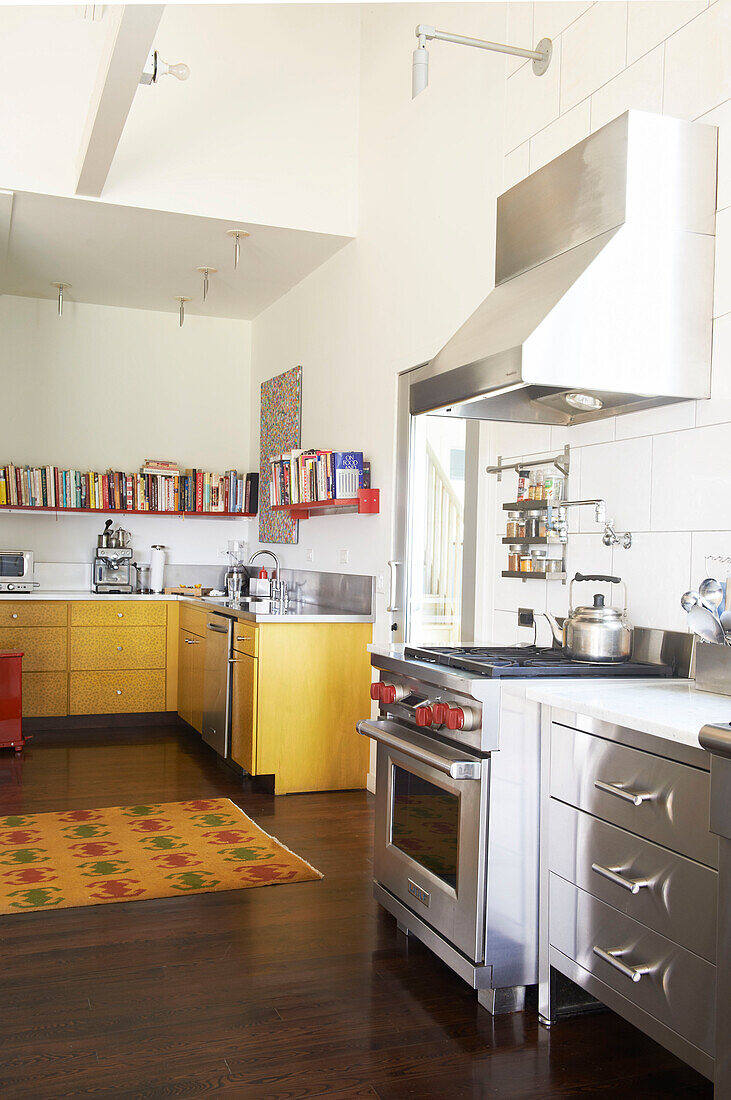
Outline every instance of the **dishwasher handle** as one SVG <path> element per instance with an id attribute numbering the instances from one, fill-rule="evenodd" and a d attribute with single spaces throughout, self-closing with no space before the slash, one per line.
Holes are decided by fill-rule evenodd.
<path id="1" fill-rule="evenodd" d="M 207 629 L 216 632 L 224 634 L 228 633 L 228 627 L 220 626 L 216 624 L 208 622 L 207 624 Z"/>
<path id="2" fill-rule="evenodd" d="M 479 780 L 482 775 L 482 761 L 458 759 L 442 755 L 430 748 L 424 747 L 424 738 L 419 738 L 418 744 L 389 730 L 386 724 L 367 720 L 360 720 L 356 727 L 361 735 L 369 737 L 378 743 L 397 750 L 417 761 L 435 769 L 455 780 Z"/>

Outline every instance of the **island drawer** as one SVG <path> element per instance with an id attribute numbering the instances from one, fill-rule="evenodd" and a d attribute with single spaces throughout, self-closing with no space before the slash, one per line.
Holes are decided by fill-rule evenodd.
<path id="1" fill-rule="evenodd" d="M 205 637 L 207 613 L 201 609 L 190 606 L 189 604 L 181 603 L 179 607 L 179 627 L 200 637 Z"/>
<path id="2" fill-rule="evenodd" d="M 709 772 L 554 723 L 552 727 L 550 791 L 551 796 L 714 868 L 718 866 L 718 841 L 709 831 Z"/>
<path id="3" fill-rule="evenodd" d="M 716 969 L 712 964 L 650 930 L 556 875 L 550 874 L 550 945 L 651 1016 L 709 1055 L 714 1052 L 715 991 Z"/>
<path id="4" fill-rule="evenodd" d="M 51 601 L 47 602 L 35 601 L 10 601 L 0 600 L 0 627 L 5 628 L 30 627 L 65 627 L 67 623 L 67 603 L 63 601 Z"/>
<path id="5" fill-rule="evenodd" d="M 144 626 L 122 627 L 118 626 L 100 627 L 72 627 L 70 633 L 70 669 L 76 670 L 139 669 L 160 669 L 166 666 L 166 631 L 164 627 Z"/>
<path id="6" fill-rule="evenodd" d="M 139 671 L 122 670 L 113 672 L 99 671 L 78 671 L 70 673 L 69 684 L 69 714 L 129 713 L 165 710 L 166 673 L 162 669 Z"/>
<path id="7" fill-rule="evenodd" d="M 550 799 L 549 867 L 551 871 L 662 935 L 712 962 L 716 959 L 716 938 L 717 872 L 709 868 L 555 800 Z"/>
<path id="8" fill-rule="evenodd" d="M 22 676 L 22 712 L 24 717 L 54 717 L 68 715 L 68 676 L 66 672 L 24 672 Z"/>
<path id="9" fill-rule="evenodd" d="M 233 648 L 238 651 L 246 654 L 250 656 L 257 656 L 258 648 L 258 628 L 244 621 L 238 620 L 234 621 L 233 642 Z"/>
<path id="10" fill-rule="evenodd" d="M 65 627 L 8 628 L 3 626 L 0 630 L 0 650 L 20 650 L 24 653 L 22 665 L 23 672 L 42 671 L 61 671 L 67 669 L 67 631 Z"/>
<path id="11" fill-rule="evenodd" d="M 71 626 L 166 626 L 166 604 L 162 602 L 129 601 L 111 600 L 109 601 L 80 601 L 71 603 Z"/>

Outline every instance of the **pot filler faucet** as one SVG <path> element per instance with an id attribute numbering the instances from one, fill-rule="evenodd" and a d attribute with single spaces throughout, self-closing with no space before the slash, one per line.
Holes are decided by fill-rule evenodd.
<path id="1" fill-rule="evenodd" d="M 607 508 L 605 499 L 592 499 L 557 502 L 558 526 L 562 541 L 567 533 L 567 525 L 566 508 L 571 507 L 588 506 L 593 504 L 595 511 L 595 521 L 605 527 L 602 539 L 605 546 L 620 545 L 625 549 L 629 549 L 632 544 L 632 534 L 628 532 L 617 533 L 613 520 L 607 518 Z"/>

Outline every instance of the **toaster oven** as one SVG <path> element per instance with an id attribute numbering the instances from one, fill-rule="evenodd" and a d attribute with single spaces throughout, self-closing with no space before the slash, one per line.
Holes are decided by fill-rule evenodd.
<path id="1" fill-rule="evenodd" d="M 32 551 L 0 549 L 0 592 L 29 592 L 36 586 L 34 582 L 34 556 Z"/>

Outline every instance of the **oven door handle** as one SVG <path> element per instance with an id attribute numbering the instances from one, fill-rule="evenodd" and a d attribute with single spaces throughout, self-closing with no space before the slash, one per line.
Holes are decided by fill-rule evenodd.
<path id="1" fill-rule="evenodd" d="M 361 735 L 369 737 L 378 743 L 397 750 L 419 762 L 431 767 L 456 780 L 479 780 L 482 775 L 482 761 L 471 759 L 457 759 L 439 754 L 431 749 L 425 747 L 423 738 L 419 738 L 419 744 L 398 735 L 389 728 L 389 724 L 362 720 L 357 723 L 357 730 Z"/>

